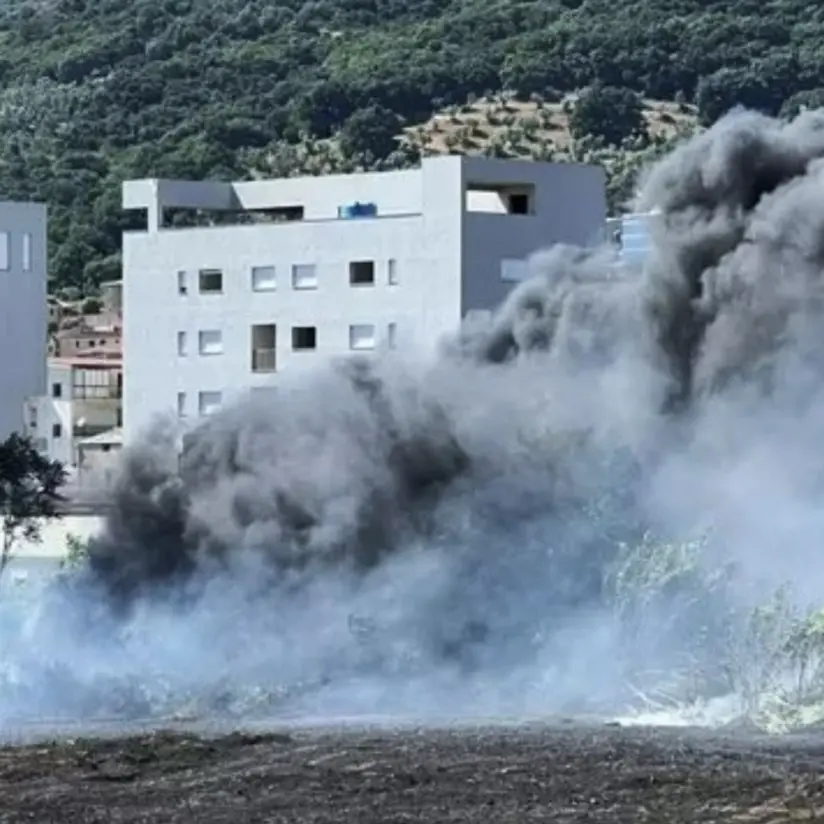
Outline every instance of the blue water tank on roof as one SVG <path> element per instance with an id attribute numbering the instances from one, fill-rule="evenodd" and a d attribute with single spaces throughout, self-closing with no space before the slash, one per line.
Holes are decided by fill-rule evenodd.
<path id="1" fill-rule="evenodd" d="M 367 217 L 376 217 L 378 212 L 376 203 L 367 203 L 355 202 L 338 207 L 338 217 L 344 219 L 349 219 Z"/>

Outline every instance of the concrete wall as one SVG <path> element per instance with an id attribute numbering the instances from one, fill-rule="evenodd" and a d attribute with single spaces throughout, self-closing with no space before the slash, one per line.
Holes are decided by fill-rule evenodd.
<path id="1" fill-rule="evenodd" d="M 79 357 L 86 356 L 97 357 L 106 356 L 119 357 L 122 350 L 120 329 L 115 330 L 88 328 L 61 329 L 54 337 L 57 344 L 56 357 Z"/>
<path id="2" fill-rule="evenodd" d="M 56 519 L 49 520 L 41 519 L 41 542 L 21 540 L 14 548 L 14 557 L 18 559 L 33 558 L 63 558 L 66 554 L 68 537 L 72 535 L 82 540 L 86 541 L 100 533 L 104 525 L 104 518 L 100 516 L 66 516 Z"/>
<path id="3" fill-rule="evenodd" d="M 73 463 L 75 458 L 72 432 L 73 424 L 72 401 L 72 371 L 70 366 L 49 362 L 45 393 L 28 399 L 26 403 L 28 413 L 27 430 L 34 440 L 37 447 L 52 460 L 58 460 L 68 465 Z M 60 386 L 59 394 L 54 391 L 55 386 Z"/>
<path id="4" fill-rule="evenodd" d="M 87 493 L 98 491 L 104 494 L 110 488 L 120 468 L 121 456 L 121 449 L 119 445 L 111 445 L 82 443 L 77 446 L 78 469 L 75 483 Z"/>
<path id="5" fill-rule="evenodd" d="M 498 161 L 477 167 L 470 163 L 464 169 L 464 184 L 533 183 L 535 196 L 533 214 L 524 215 L 466 212 L 463 219 L 463 311 L 495 308 L 517 283 L 502 276 L 502 262 L 523 261 L 533 254 L 559 242 L 592 247 L 601 239 L 606 218 L 605 175 L 601 167 L 562 163 L 554 164 L 533 163 L 527 164 L 509 161 Z"/>
<path id="6" fill-rule="evenodd" d="M 0 202 L 0 439 L 4 439 L 13 431 L 25 430 L 25 400 L 30 397 L 44 394 L 46 380 L 47 316 L 46 208 L 43 204 Z"/>

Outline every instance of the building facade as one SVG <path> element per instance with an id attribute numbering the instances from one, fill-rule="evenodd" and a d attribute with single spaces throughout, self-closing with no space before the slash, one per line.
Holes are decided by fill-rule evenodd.
<path id="1" fill-rule="evenodd" d="M 146 210 L 147 230 L 125 233 L 123 252 L 124 435 L 126 442 L 158 415 L 172 413 L 187 421 L 212 412 L 233 395 L 274 381 L 279 373 L 306 369 L 331 356 L 390 347 L 427 350 L 456 328 L 467 311 L 494 308 L 525 273 L 525 258 L 559 241 L 585 245 L 597 242 L 606 218 L 604 173 L 599 167 L 447 156 L 425 159 L 417 170 L 234 183 L 143 180 L 124 183 L 123 208 Z M 216 215 L 210 226 L 170 227 L 170 213 L 181 210 Z"/>
<path id="2" fill-rule="evenodd" d="M 122 362 L 118 359 L 87 356 L 81 357 L 48 359 L 47 388 L 43 394 L 28 398 L 25 403 L 26 431 L 33 439 L 38 450 L 53 460 L 59 460 L 67 467 L 79 467 L 79 443 L 85 439 L 107 433 L 121 426 L 122 420 Z"/>
<path id="3" fill-rule="evenodd" d="M 46 207 L 38 203 L 0 202 L 0 439 L 4 439 L 14 431 L 25 431 L 24 405 L 28 397 L 44 393 L 46 382 L 47 334 L 48 329 Z"/>

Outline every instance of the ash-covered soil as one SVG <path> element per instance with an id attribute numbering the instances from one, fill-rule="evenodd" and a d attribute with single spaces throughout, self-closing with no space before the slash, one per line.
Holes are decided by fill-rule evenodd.
<path id="1" fill-rule="evenodd" d="M 824 820 L 824 738 L 771 740 L 739 735 L 722 737 L 692 732 L 586 727 L 530 727 L 467 727 L 452 730 L 386 729 L 295 730 L 261 734 L 237 733 L 207 739 L 175 731 L 125 737 L 103 737 L 9 747 L 0 750 L 0 821 L 49 823 L 176 822 L 191 824 L 278 822 L 385 824 L 392 822 L 632 822 L 771 822 Z"/>

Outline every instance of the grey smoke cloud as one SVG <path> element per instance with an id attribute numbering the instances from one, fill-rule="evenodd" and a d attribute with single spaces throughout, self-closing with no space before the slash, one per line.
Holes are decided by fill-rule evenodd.
<path id="1" fill-rule="evenodd" d="M 100 628 L 84 646 L 87 666 L 139 678 L 158 670 L 175 690 L 213 683 L 312 683 L 299 705 L 313 712 L 515 712 L 623 700 L 627 668 L 665 667 L 686 650 L 711 660 L 717 651 L 706 637 L 697 653 L 693 637 L 708 605 L 674 611 L 676 598 L 650 605 L 629 634 L 605 606 L 608 570 L 621 543 L 640 542 L 648 529 L 683 535 L 710 524 L 716 529 L 707 564 L 733 560 L 751 582 L 790 577 L 812 598 L 824 594 L 812 571 L 817 570 L 822 470 L 816 453 L 824 423 L 821 389 L 824 113 L 806 112 L 788 124 L 750 112 L 735 112 L 649 169 L 636 207 L 656 210 L 652 254 L 643 272 L 620 267 L 612 249 L 553 248 L 530 261 L 534 277 L 517 287 L 497 311 L 469 318 L 431 362 L 415 362 L 397 355 L 332 363 L 309 378 L 283 378 L 274 392 L 234 403 L 189 434 L 179 464 L 174 457 L 174 432 L 160 424 L 127 454 L 110 517 L 70 601 L 79 621 L 100 593 L 115 644 Z"/>

